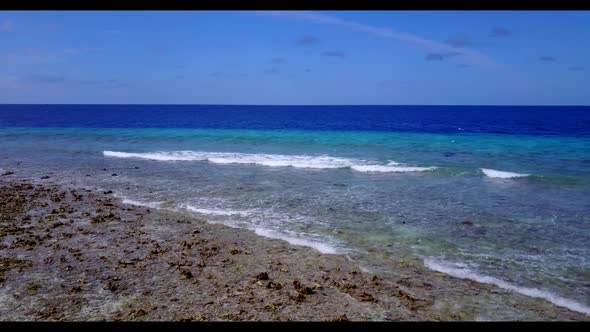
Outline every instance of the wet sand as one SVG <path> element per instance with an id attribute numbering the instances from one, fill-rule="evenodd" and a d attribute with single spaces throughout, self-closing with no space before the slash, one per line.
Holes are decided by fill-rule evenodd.
<path id="1" fill-rule="evenodd" d="M 589 316 L 556 306 L 544 300 L 531 298 L 493 286 L 453 277 L 427 269 L 417 257 L 409 256 L 391 263 L 397 272 L 394 276 L 363 272 L 357 264 L 342 255 L 325 255 L 312 249 L 258 236 L 254 232 L 206 222 L 184 213 L 158 210 L 123 203 L 110 192 L 89 188 L 59 187 L 46 178 L 35 184 L 20 180 L 11 180 L 9 174 L 0 178 L 0 320 L 67 321 L 97 320 L 196 321 L 255 320 L 273 321 L 302 320 L 326 321 L 407 320 L 589 320 Z"/>

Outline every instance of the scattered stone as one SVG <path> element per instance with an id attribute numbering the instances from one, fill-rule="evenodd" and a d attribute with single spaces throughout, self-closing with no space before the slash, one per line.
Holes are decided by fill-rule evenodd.
<path id="1" fill-rule="evenodd" d="M 271 289 L 279 290 L 283 288 L 283 285 L 281 283 L 277 283 L 270 281 L 269 281 L 266 286 L 266 288 Z"/>
<path id="2" fill-rule="evenodd" d="M 119 288 L 119 286 L 115 283 L 110 280 L 108 280 L 106 284 L 103 287 L 104 289 L 109 290 L 112 292 L 114 292 L 118 290 Z"/>
<path id="3" fill-rule="evenodd" d="M 344 314 L 340 315 L 336 316 L 336 318 L 332 321 L 339 322 L 348 322 L 349 320 L 346 315 L 347 314 Z"/>
<path id="4" fill-rule="evenodd" d="M 185 269 L 180 269 L 181 279 L 185 280 L 187 279 L 191 279 L 193 276 L 191 272 L 189 270 Z"/>
<path id="5" fill-rule="evenodd" d="M 302 294 L 306 295 L 310 295 L 314 293 L 313 289 L 307 286 L 303 286 L 305 287 L 298 288 L 297 291 Z"/>
<path id="6" fill-rule="evenodd" d="M 259 281 L 268 280 L 269 280 L 269 277 L 267 273 L 265 272 L 260 272 L 254 276 L 255 280 Z"/>
<path id="7" fill-rule="evenodd" d="M 290 298 L 298 302 L 301 302 L 305 300 L 306 299 L 305 295 L 299 292 L 295 292 L 294 294 L 291 294 Z"/>
<path id="8" fill-rule="evenodd" d="M 239 320 L 239 316 L 231 313 L 224 313 L 221 317 L 222 319 L 231 320 Z"/>
<path id="9" fill-rule="evenodd" d="M 185 322 L 200 321 L 204 321 L 208 318 L 204 315 L 199 315 L 197 316 L 190 316 L 185 318 L 181 318 L 180 321 L 181 322 Z"/>
<path id="10" fill-rule="evenodd" d="M 30 283 L 27 288 L 28 293 L 30 294 L 34 294 L 37 290 L 41 288 L 41 287 L 42 286 L 37 283 Z"/>
<path id="11" fill-rule="evenodd" d="M 133 319 L 145 316 L 148 313 L 144 310 L 142 309 L 134 310 L 127 316 L 131 319 Z"/>
<path id="12" fill-rule="evenodd" d="M 70 288 L 69 293 L 78 293 L 82 291 L 82 287 L 78 286 L 73 286 L 75 287 Z"/>
<path id="13" fill-rule="evenodd" d="M 362 302 L 376 302 L 376 300 L 371 294 L 364 292 L 360 292 L 362 293 L 358 294 L 358 299 Z"/>
<path id="14" fill-rule="evenodd" d="M 242 251 L 234 247 L 231 247 L 230 249 L 230 253 L 233 255 L 239 254 L 243 252 Z"/>

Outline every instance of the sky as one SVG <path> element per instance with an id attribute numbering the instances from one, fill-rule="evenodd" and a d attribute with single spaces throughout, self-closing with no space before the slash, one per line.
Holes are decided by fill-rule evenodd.
<path id="1" fill-rule="evenodd" d="M 0 103 L 133 104 L 246 104 L 313 105 L 590 105 L 590 11 L 208 11 L 0 11 Z"/>

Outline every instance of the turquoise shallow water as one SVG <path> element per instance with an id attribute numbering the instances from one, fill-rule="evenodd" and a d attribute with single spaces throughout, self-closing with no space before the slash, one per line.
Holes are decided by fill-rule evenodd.
<path id="1" fill-rule="evenodd" d="M 129 203 L 188 211 L 211 221 L 254 230 L 261 235 L 282 238 L 292 243 L 314 247 L 322 252 L 346 254 L 370 269 L 393 273 L 390 262 L 408 253 L 419 255 L 428 267 L 462 277 L 492 283 L 530 296 L 541 297 L 571 309 L 587 313 L 590 305 L 590 199 L 590 143 L 584 127 L 570 114 L 572 130 L 555 129 L 548 123 L 527 122 L 515 116 L 524 132 L 505 126 L 473 127 L 475 119 L 452 120 L 429 117 L 428 131 L 404 130 L 419 127 L 422 116 L 396 121 L 382 115 L 378 116 L 397 126 L 399 130 L 363 130 L 347 119 L 341 127 L 336 118 L 326 129 L 290 128 L 303 115 L 291 114 L 291 118 L 273 118 L 271 122 L 255 122 L 243 129 L 214 124 L 187 128 L 179 115 L 174 127 L 158 127 L 159 120 L 127 122 L 97 117 L 84 117 L 85 125 L 49 126 L 73 121 L 63 114 L 58 122 L 51 112 L 17 115 L 0 113 L 0 169 L 15 171 L 15 177 L 34 179 L 50 174 L 53 181 L 109 188 Z M 376 119 L 361 118 L 363 127 Z M 121 126 L 106 126 L 111 120 Z M 152 117 L 168 121 L 168 116 Z"/>

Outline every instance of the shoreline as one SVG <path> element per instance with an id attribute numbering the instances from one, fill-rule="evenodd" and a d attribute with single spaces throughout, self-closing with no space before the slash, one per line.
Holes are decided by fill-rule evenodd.
<path id="1" fill-rule="evenodd" d="M 543 299 L 533 298 L 491 285 L 454 277 L 426 268 L 421 260 L 413 256 L 392 264 L 399 276 L 380 275 L 362 271 L 358 264 L 340 254 L 323 254 L 313 249 L 262 236 L 251 231 L 208 222 L 185 213 L 127 204 L 109 191 L 5 179 L 0 179 L 0 314 L 1 320 L 228 320 L 430 320 L 589 320 L 587 315 L 557 306 Z"/>

